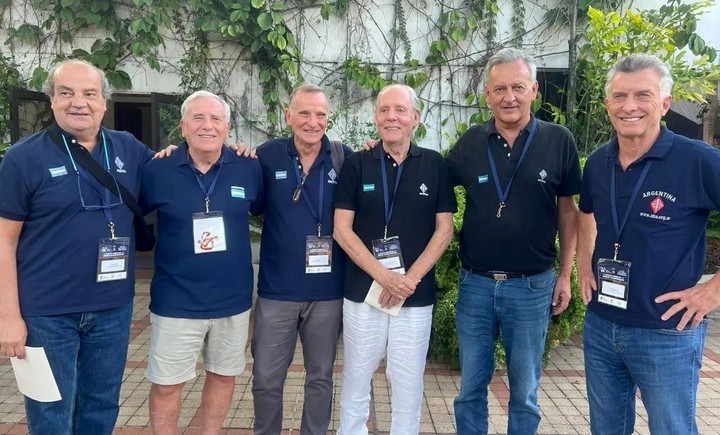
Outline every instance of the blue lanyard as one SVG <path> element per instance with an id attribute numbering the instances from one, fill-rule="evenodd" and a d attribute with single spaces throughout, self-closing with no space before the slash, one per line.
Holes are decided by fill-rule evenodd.
<path id="1" fill-rule="evenodd" d="M 115 240 L 114 225 L 111 209 L 109 206 L 111 202 L 110 197 L 110 191 L 105 187 L 102 196 L 103 205 L 102 209 L 111 232 L 111 238 Z M 88 175 L 80 171 L 79 170 L 70 150 L 66 139 L 63 133 L 61 136 L 74 170 L 78 176 L 86 180 L 91 187 L 100 193 L 93 181 Z M 110 172 L 108 147 L 105 136 L 103 131 L 101 129 L 101 133 L 103 152 L 105 159 L 106 170 L 117 184 L 117 182 Z M 118 187 L 117 191 L 119 196 L 120 204 L 122 204 L 122 195 L 121 195 Z M 79 193 L 81 201 L 85 207 L 81 192 L 79 189 Z M 77 188 L 80 189 L 79 183 Z"/>
<path id="2" fill-rule="evenodd" d="M 205 213 L 208 214 L 210 213 L 209 205 L 210 207 L 210 197 L 214 191 L 218 176 L 223 163 L 223 159 L 222 154 L 214 177 L 209 187 L 210 188 L 206 188 L 201 178 L 197 173 L 198 172 L 189 154 L 188 156 L 191 166 L 196 169 L 192 171 L 195 176 L 198 185 L 204 195 L 205 209 Z"/>
<path id="3" fill-rule="evenodd" d="M 616 182 L 615 178 L 616 174 L 616 163 L 612 162 L 610 186 L 611 206 L 614 227 L 616 234 L 616 241 L 614 244 L 614 260 L 617 260 L 617 256 L 620 246 L 620 239 L 630 214 L 633 205 L 641 186 L 649 171 L 652 161 L 646 160 L 643 170 L 636 184 L 630 199 L 623 219 L 621 223 L 619 221 L 616 200 Z"/>
<path id="4" fill-rule="evenodd" d="M 318 237 L 321 237 L 321 222 L 323 210 L 324 179 L 326 158 L 323 160 L 321 172 L 319 178 L 319 202 L 317 211 L 310 201 L 309 196 L 308 196 L 303 183 L 299 168 L 299 160 L 296 156 L 296 163 L 292 166 L 294 166 L 297 182 L 303 192 L 303 198 L 312 216 L 317 222 L 317 231 Z M 308 175 L 305 177 L 309 177 L 312 170 L 312 166 L 308 171 Z"/>
<path id="5" fill-rule="evenodd" d="M 502 210 L 505 207 L 513 180 L 528 150 L 536 132 L 538 123 L 536 119 L 533 116 L 531 128 L 524 147 L 522 151 L 519 159 L 505 190 L 501 188 L 496 166 L 491 150 L 490 143 L 487 144 L 487 150 L 489 162 L 493 176 L 498 196 L 500 200 L 498 211 L 496 217 L 501 218 Z"/>
<path id="6" fill-rule="evenodd" d="M 385 159 L 385 153 L 383 150 L 383 154 L 380 159 L 381 171 L 383 186 L 384 200 L 385 222 L 383 239 L 387 239 L 387 230 L 393 213 L 394 205 L 394 201 L 404 166 L 404 162 L 398 166 L 394 188 L 392 201 L 389 200 L 389 195 Z"/>

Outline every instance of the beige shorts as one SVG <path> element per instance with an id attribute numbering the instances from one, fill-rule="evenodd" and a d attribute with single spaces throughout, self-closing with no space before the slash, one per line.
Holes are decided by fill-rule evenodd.
<path id="1" fill-rule="evenodd" d="M 246 366 L 245 351 L 248 335 L 250 309 L 238 315 L 216 319 L 190 319 L 163 317 L 151 313 L 151 341 L 146 378 L 153 383 L 161 385 L 177 385 L 196 378 L 196 367 L 199 355 L 202 350 L 205 371 L 224 376 L 234 376 L 242 374 Z"/>

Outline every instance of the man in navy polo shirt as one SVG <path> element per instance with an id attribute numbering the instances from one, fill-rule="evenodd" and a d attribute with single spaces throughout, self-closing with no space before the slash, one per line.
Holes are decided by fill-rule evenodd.
<path id="1" fill-rule="evenodd" d="M 137 196 L 142 165 L 151 158 L 152 152 L 130 134 L 100 128 L 110 94 L 109 85 L 102 71 L 84 61 L 72 60 L 57 65 L 50 71 L 45 89 L 49 96 L 56 123 L 47 129 L 23 139 L 9 149 L 0 167 L 0 318 L 0 354 L 23 358 L 24 346 L 43 347 L 63 399 L 45 404 L 26 397 L 26 413 L 30 432 L 40 434 L 111 434 L 118 414 L 119 394 L 127 351 L 134 290 L 134 260 L 133 213 L 92 176 L 70 153 L 88 153 L 119 183 Z"/>
<path id="2" fill-rule="evenodd" d="M 608 72 L 606 88 L 606 109 L 618 136 L 588 157 L 583 176 L 578 231 L 578 273 L 584 301 L 588 305 L 584 333 L 584 354 L 592 434 L 632 434 L 635 421 L 636 389 L 640 389 L 648 416 L 650 432 L 660 434 L 698 434 L 695 416 L 696 399 L 707 324 L 703 316 L 720 305 L 720 279 L 716 273 L 709 282 L 695 285 L 703 272 L 706 250 L 706 226 L 710 210 L 720 210 L 720 152 L 705 143 L 675 134 L 660 125 L 661 117 L 670 109 L 673 80 L 666 65 L 653 55 L 637 54 L 620 59 Z"/>
<path id="3" fill-rule="evenodd" d="M 438 152 L 420 147 L 411 142 L 420 118 L 420 102 L 414 90 L 407 85 L 388 85 L 378 94 L 375 111 L 375 121 L 381 141 L 374 149 L 352 154 L 344 165 L 335 200 L 335 237 L 352 261 L 347 263 L 343 309 L 344 362 L 339 434 L 352 435 L 367 434 L 372 377 L 383 357 L 387 360 L 387 375 L 392 387 L 392 434 L 415 434 L 419 432 L 423 391 L 423 378 L 435 300 L 435 276 L 433 267 L 452 239 L 453 227 L 452 214 L 456 209 L 456 201 L 444 159 Z"/>
<path id="4" fill-rule="evenodd" d="M 150 352 L 146 376 L 153 384 L 150 391 L 150 421 L 154 435 L 176 433 L 184 383 L 194 378 L 198 356 L 202 350 L 206 376 L 200 408 L 201 430 L 205 433 L 219 433 L 232 399 L 236 376 L 243 373 L 245 366 L 244 352 L 247 340 L 253 285 L 248 213 L 260 213 L 263 197 L 262 175 L 258 160 L 238 156 L 223 145 L 230 131 L 230 109 L 227 103 L 216 95 L 205 91 L 197 91 L 189 96 L 181 106 L 180 128 L 185 141 L 168 158 L 151 160 L 144 168 L 141 193 L 141 205 L 145 213 L 158 210 L 158 238 L 150 305 L 152 328 Z"/>
<path id="5" fill-rule="evenodd" d="M 536 433 L 540 420 L 537 393 L 550 316 L 560 314 L 567 308 L 571 295 L 570 277 L 575 247 L 577 207 L 573 196 L 580 190 L 580 167 L 575 142 L 566 128 L 536 119 L 531 113 L 531 105 L 537 94 L 536 67 L 534 60 L 518 49 L 503 49 L 491 57 L 486 65 L 484 92 L 494 116 L 487 124 L 471 128 L 459 140 L 448 156 L 450 172 L 455 184 L 465 187 L 466 205 L 460 237 L 461 271 L 456 315 L 462 377 L 460 395 L 454 400 L 458 434 L 487 434 L 488 426 L 487 388 L 493 376 L 496 342 L 501 331 L 506 357 L 510 391 L 508 434 L 521 435 Z M 555 246 L 556 234 L 560 242 L 560 269 L 556 280 L 554 267 L 557 254 Z"/>
<path id="6" fill-rule="evenodd" d="M 292 137 L 267 141 L 256 150 L 262 168 L 266 193 L 260 259 L 257 302 L 255 307 L 252 344 L 253 364 L 254 429 L 256 434 L 278 434 L 282 431 L 283 387 L 294 354 L 298 333 L 302 343 L 306 374 L 304 404 L 300 429 L 302 434 L 325 434 L 330 423 L 333 391 L 333 368 L 341 323 L 344 254 L 331 237 L 333 230 L 333 197 L 339 178 L 339 162 L 352 150 L 330 142 L 325 134 L 328 120 L 328 100 L 320 87 L 307 84 L 295 89 L 290 97 L 290 104 L 285 113 L 287 122 L 293 132 Z"/>

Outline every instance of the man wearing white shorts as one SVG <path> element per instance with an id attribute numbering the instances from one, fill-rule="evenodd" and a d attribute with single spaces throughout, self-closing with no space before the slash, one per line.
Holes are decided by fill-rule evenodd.
<path id="1" fill-rule="evenodd" d="M 146 376 L 153 384 L 150 393 L 150 421 L 153 434 L 175 434 L 184 384 L 195 378 L 198 357 L 202 351 L 206 376 L 200 409 L 202 434 L 219 434 L 233 395 L 236 376 L 244 371 L 253 284 L 249 231 L 248 212 L 258 213 L 262 206 L 263 181 L 258 160 L 237 156 L 224 146 L 230 127 L 230 110 L 226 102 L 210 92 L 198 91 L 188 97 L 182 105 L 180 126 L 185 141 L 168 158 L 152 160 L 144 167 L 140 202 L 144 212 L 158 210 L 158 242 L 155 254 L 156 270 L 152 281 L 150 306 L 152 327 L 150 354 Z"/>

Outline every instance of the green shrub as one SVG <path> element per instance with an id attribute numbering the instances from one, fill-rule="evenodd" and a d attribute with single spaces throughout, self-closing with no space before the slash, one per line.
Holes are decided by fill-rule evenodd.
<path id="1" fill-rule="evenodd" d="M 460 266 L 458 237 L 465 206 L 465 190 L 456 186 L 456 195 L 458 203 L 458 211 L 454 216 L 455 234 L 449 247 L 436 266 L 436 271 L 438 290 L 438 299 L 433 319 L 432 332 L 431 354 L 434 359 L 446 363 L 452 368 L 459 368 L 459 348 L 455 318 L 458 293 L 458 282 Z M 574 266 L 571 280 L 572 288 L 572 297 L 569 305 L 565 312 L 559 316 L 554 316 L 550 324 L 544 357 L 547 364 L 549 350 L 568 340 L 571 335 L 580 331 L 584 321 L 585 307 L 583 303 L 577 281 L 576 270 Z M 505 357 L 500 338 L 496 345 L 495 361 L 497 369 L 505 365 Z"/>

